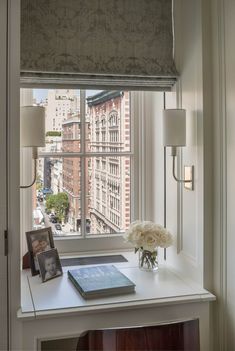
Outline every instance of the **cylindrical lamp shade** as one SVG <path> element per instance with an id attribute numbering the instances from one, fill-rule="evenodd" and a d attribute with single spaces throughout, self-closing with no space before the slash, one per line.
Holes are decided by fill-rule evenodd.
<path id="1" fill-rule="evenodd" d="M 166 146 L 185 146 L 186 144 L 186 111 L 183 109 L 167 109 L 163 110 L 163 145 Z"/>
<path id="2" fill-rule="evenodd" d="M 45 108 L 41 106 L 25 106 L 21 107 L 20 114 L 20 138 L 21 146 L 26 147 L 45 147 Z"/>

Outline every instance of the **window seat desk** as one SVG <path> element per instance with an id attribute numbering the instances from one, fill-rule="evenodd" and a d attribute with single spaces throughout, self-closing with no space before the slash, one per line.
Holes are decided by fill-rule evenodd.
<path id="1" fill-rule="evenodd" d="M 22 272 L 22 303 L 21 308 L 18 312 L 18 317 L 22 322 L 24 350 L 40 350 L 40 340 L 63 338 L 77 336 L 87 330 L 95 329 L 153 325 L 166 322 L 199 318 L 200 326 L 201 351 L 209 351 L 209 330 L 210 326 L 209 313 L 209 306 L 211 301 L 215 300 L 214 295 L 192 282 L 180 277 L 166 266 L 162 265 L 156 273 L 141 271 L 137 265 L 137 256 L 129 252 L 123 254 L 129 262 L 115 263 L 116 267 L 136 284 L 136 294 L 130 294 L 113 296 L 85 301 L 67 277 L 67 270 L 77 267 L 63 267 L 64 275 L 42 284 L 39 276 L 32 277 L 29 269 Z"/>

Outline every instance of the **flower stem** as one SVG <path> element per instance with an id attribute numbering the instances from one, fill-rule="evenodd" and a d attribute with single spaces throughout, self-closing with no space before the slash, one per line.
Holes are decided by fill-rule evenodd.
<path id="1" fill-rule="evenodd" d="M 157 257 L 157 250 L 152 252 L 147 250 L 140 250 L 140 267 L 144 268 L 145 265 L 147 269 L 154 269 L 157 265 L 158 264 Z"/>

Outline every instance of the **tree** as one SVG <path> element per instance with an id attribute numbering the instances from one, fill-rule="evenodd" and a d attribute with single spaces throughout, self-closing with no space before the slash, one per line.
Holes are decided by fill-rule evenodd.
<path id="1" fill-rule="evenodd" d="M 50 210 L 54 210 L 59 221 L 60 222 L 64 219 L 69 207 L 69 201 L 68 196 L 66 193 L 62 192 L 54 195 L 49 195 L 46 201 L 46 208 Z"/>
<path id="2" fill-rule="evenodd" d="M 64 219 L 69 207 L 69 202 L 68 195 L 66 193 L 62 192 L 55 195 L 56 196 L 56 200 L 55 209 L 60 222 Z"/>
<path id="3" fill-rule="evenodd" d="M 54 137 L 52 136 L 57 137 L 57 136 L 60 137 L 61 136 L 61 132 L 59 131 L 48 131 L 47 133 L 46 131 L 46 136 L 49 136 Z"/>
<path id="4" fill-rule="evenodd" d="M 49 210 L 55 210 L 56 199 L 55 196 L 57 195 L 48 195 L 46 199 L 46 208 Z"/>
<path id="5" fill-rule="evenodd" d="M 37 174 L 36 179 L 36 189 L 38 190 L 42 190 L 42 183 L 41 178 L 39 174 Z"/>

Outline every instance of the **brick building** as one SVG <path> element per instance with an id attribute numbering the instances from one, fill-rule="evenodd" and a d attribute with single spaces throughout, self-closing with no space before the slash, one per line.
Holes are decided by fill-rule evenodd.
<path id="1" fill-rule="evenodd" d="M 95 234 L 104 233 L 118 233 L 124 231 L 130 224 L 130 157 L 111 155 L 113 156 L 98 156 L 92 157 L 89 169 L 91 176 L 91 201 L 90 206 L 91 232 Z M 130 120 L 129 93 L 120 91 L 104 91 L 87 98 L 88 110 L 88 115 L 90 116 L 91 130 L 91 137 L 90 146 L 91 152 L 113 152 L 111 153 L 130 151 Z"/>
<path id="2" fill-rule="evenodd" d="M 76 231 L 80 231 L 81 223 L 81 162 L 80 158 L 76 157 L 63 158 L 63 169 L 62 173 L 63 181 L 63 191 L 67 193 L 69 199 L 69 203 L 68 222 L 71 226 L 72 230 Z M 64 122 L 62 122 L 62 152 L 80 152 L 81 148 L 81 132 L 80 114 L 70 114 Z M 86 123 L 86 133 L 88 139 L 89 137 L 89 123 Z M 85 162 L 85 172 L 87 175 L 88 163 L 88 159 Z M 88 189 L 89 182 L 87 176 L 85 179 L 86 189 Z M 88 216 L 88 200 L 85 209 L 86 216 Z M 88 144 L 88 140 L 86 140 L 86 144 Z"/>

